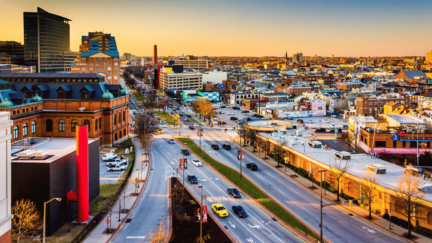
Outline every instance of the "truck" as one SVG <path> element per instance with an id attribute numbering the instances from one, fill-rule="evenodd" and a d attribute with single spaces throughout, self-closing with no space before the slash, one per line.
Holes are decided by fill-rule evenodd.
<path id="1" fill-rule="evenodd" d="M 127 165 L 127 161 L 124 159 L 118 159 L 120 158 L 116 159 L 113 161 L 106 162 L 107 167 L 108 166 L 117 165 Z"/>
<path id="2" fill-rule="evenodd" d="M 115 171 L 122 171 L 126 169 L 126 166 L 124 165 L 116 165 L 114 166 L 110 166 L 106 169 L 110 172 Z"/>
<path id="3" fill-rule="evenodd" d="M 117 156 L 114 152 L 114 150 L 111 150 L 111 152 L 103 155 L 102 158 L 103 161 L 107 161 L 107 160 L 116 158 Z"/>

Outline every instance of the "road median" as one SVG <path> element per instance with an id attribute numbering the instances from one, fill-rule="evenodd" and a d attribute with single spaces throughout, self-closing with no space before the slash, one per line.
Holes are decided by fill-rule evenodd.
<path id="1" fill-rule="evenodd" d="M 296 235 L 302 237 L 302 239 L 310 242 L 319 240 L 319 237 L 314 233 L 314 229 L 304 224 L 297 218 L 284 209 L 281 205 L 270 197 L 258 186 L 246 177 L 244 175 L 242 181 L 239 181 L 240 176 L 239 172 L 212 158 L 209 154 L 204 152 L 205 156 L 201 160 L 210 166 L 225 178 L 230 181 L 251 198 L 253 198 L 255 202 L 260 204 L 270 214 L 281 221 L 286 226 L 292 230 L 298 232 Z M 183 143 L 187 143 L 187 147 L 199 157 L 203 152 L 193 140 L 183 137 L 177 137 L 178 140 Z"/>

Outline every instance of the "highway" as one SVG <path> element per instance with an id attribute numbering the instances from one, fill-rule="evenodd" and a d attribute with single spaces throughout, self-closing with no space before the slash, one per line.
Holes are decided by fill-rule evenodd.
<path id="1" fill-rule="evenodd" d="M 273 167 L 262 161 L 250 153 L 246 151 L 242 169 L 244 175 L 246 175 L 269 194 L 305 221 L 319 232 L 320 214 L 320 204 L 319 197 L 280 172 Z M 371 224 L 367 223 L 355 216 L 350 216 L 349 213 L 335 206 L 329 206 L 324 209 L 323 217 L 324 219 L 324 236 L 332 242 L 405 242 Z M 239 163 L 237 159 L 237 154 L 238 146 L 234 144 L 230 141 L 230 137 L 237 137 L 237 134 L 231 131 L 227 134 L 223 132 L 209 129 L 204 129 L 204 135 L 202 138 L 202 144 L 206 146 L 206 151 L 210 150 L 211 156 L 231 167 L 239 170 Z M 249 171 L 244 164 L 252 162 L 257 163 L 259 171 Z M 228 151 L 222 149 L 223 143 L 232 145 L 232 150 Z M 211 144 L 219 144 L 220 150 L 215 151 L 210 148 Z M 199 144 L 199 137 L 189 132 L 191 138 Z"/>
<path id="2" fill-rule="evenodd" d="M 209 210 L 209 214 L 213 214 L 222 225 L 227 227 L 231 235 L 239 242 L 303 242 L 290 233 L 287 228 L 279 223 L 272 220 L 272 217 L 262 210 L 259 205 L 250 200 L 243 195 L 241 199 L 235 199 L 227 194 L 227 188 L 233 186 L 223 179 L 218 177 L 213 171 L 206 166 L 200 167 L 194 167 L 190 161 L 195 157 L 188 155 L 188 168 L 185 172 L 185 176 L 186 186 L 200 199 L 200 190 L 197 184 L 193 184 L 187 183 L 187 175 L 192 174 L 196 175 L 203 187 L 203 194 L 207 194 L 207 199 L 205 202 Z M 169 144 L 167 141 L 171 134 L 176 134 L 176 130 L 171 131 L 165 128 L 164 130 L 165 134 L 155 136 L 151 152 L 152 169 L 150 172 L 147 184 L 143 194 L 131 214 L 132 221 L 125 226 L 121 230 L 112 241 L 115 242 L 142 242 L 143 239 L 148 240 L 151 232 L 153 232 L 161 220 L 167 223 L 167 192 L 168 178 L 172 176 L 178 176 L 182 179 L 182 171 L 177 175 L 173 169 L 178 168 L 178 159 L 182 158 L 180 145 L 176 144 Z M 221 203 L 227 208 L 230 214 L 227 218 L 219 218 L 211 209 L 212 203 Z M 248 213 L 248 218 L 239 218 L 231 212 L 231 207 L 238 204 L 242 205 Z"/>

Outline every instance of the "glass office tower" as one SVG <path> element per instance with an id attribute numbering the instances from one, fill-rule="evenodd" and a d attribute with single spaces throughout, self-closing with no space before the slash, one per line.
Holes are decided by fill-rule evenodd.
<path id="1" fill-rule="evenodd" d="M 70 60 L 65 60 L 65 55 L 70 54 L 70 32 L 69 19 L 53 14 L 47 12 L 41 8 L 37 8 L 37 12 L 24 12 L 24 59 L 25 65 L 33 65 L 37 67 L 37 73 L 63 72 L 69 70 L 70 70 Z"/>

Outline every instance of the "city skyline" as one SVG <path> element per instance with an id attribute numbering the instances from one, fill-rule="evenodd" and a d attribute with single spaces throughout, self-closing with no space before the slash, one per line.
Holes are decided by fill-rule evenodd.
<path id="1" fill-rule="evenodd" d="M 167 56 L 172 54 L 176 56 L 183 54 L 217 56 L 282 56 L 287 49 L 289 55 L 301 50 L 305 56 L 317 55 L 325 56 L 390 56 L 423 55 L 431 49 L 428 41 L 432 35 L 423 30 L 427 29 L 427 9 L 432 8 L 432 3 L 427 1 L 406 2 L 401 1 L 363 1 L 359 3 L 336 1 L 325 2 L 313 1 L 273 1 L 265 4 L 257 1 L 220 1 L 216 2 L 204 1 L 154 1 L 142 2 L 133 0 L 121 1 L 104 1 L 104 5 L 100 6 L 101 1 L 82 1 L 80 5 L 74 2 L 45 0 L 41 1 L 20 0 L 11 2 L 1 2 L 0 7 L 7 10 L 0 18 L 5 24 L 0 40 L 14 40 L 23 42 L 23 12 L 35 11 L 38 6 L 50 12 L 71 19 L 71 50 L 78 51 L 81 36 L 91 31 L 103 31 L 120 37 L 118 41 L 120 53 L 129 52 L 138 55 L 150 56 L 154 44 L 158 44 L 160 55 Z"/>

